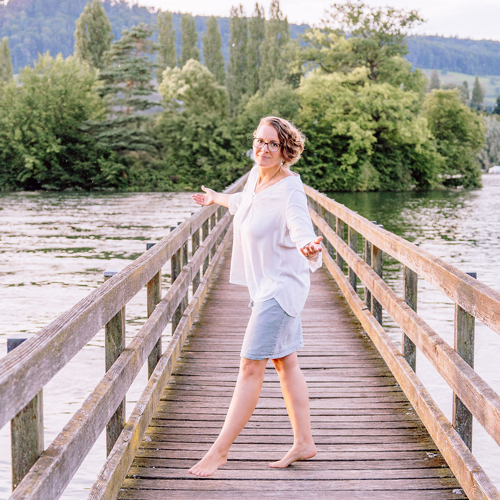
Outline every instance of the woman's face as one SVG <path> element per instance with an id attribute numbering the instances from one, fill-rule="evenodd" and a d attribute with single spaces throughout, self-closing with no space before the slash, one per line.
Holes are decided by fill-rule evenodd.
<path id="1" fill-rule="evenodd" d="M 259 167 L 267 168 L 271 168 L 279 166 L 283 160 L 281 153 L 281 147 L 275 152 L 270 151 L 269 146 L 270 143 L 280 143 L 276 129 L 270 125 L 266 124 L 260 125 L 255 134 L 255 138 L 260 139 L 266 143 L 261 149 L 257 149 L 254 139 L 253 145 L 253 149 L 255 161 Z"/>

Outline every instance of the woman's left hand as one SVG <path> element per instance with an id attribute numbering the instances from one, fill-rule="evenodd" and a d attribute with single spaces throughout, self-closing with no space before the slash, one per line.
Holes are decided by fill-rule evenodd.
<path id="1" fill-rule="evenodd" d="M 303 247 L 300 250 L 305 257 L 310 260 L 315 260 L 320 252 L 322 251 L 321 246 L 320 244 L 323 238 L 324 237 L 320 236 L 314 240 Z"/>

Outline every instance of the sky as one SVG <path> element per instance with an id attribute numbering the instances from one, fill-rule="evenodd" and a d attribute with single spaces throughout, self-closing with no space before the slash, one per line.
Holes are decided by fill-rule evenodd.
<path id="1" fill-rule="evenodd" d="M 414 30 L 414 34 L 440 35 L 449 37 L 456 36 L 463 38 L 500 40 L 500 0 L 364 0 L 369 6 L 380 7 L 388 5 L 396 8 L 409 10 L 417 9 L 426 20 L 424 24 Z M 228 17 L 231 6 L 242 3 L 248 16 L 253 12 L 256 0 L 130 0 L 128 2 L 175 12 L 188 12 L 194 15 L 213 15 L 221 17 Z M 324 12 L 334 1 L 322 0 L 280 0 L 281 9 L 291 23 L 298 24 L 306 23 L 310 25 L 319 24 Z M 260 4 L 267 8 L 271 0 L 259 0 Z"/>

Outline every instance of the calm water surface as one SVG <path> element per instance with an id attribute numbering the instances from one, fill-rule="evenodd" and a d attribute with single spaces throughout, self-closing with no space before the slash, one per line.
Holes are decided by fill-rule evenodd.
<path id="1" fill-rule="evenodd" d="M 84 297 L 102 282 L 102 272 L 107 269 L 122 269 L 145 250 L 146 242 L 159 240 L 175 225 L 189 216 L 196 208 L 189 194 L 149 193 L 145 194 L 82 195 L 76 194 L 28 194 L 0 195 L 1 254 L 0 273 L 0 356 L 6 354 L 6 338 L 18 333 L 33 334 Z M 375 220 L 389 230 L 413 242 L 466 272 L 476 271 L 479 279 L 496 290 L 500 290 L 500 190 L 500 176 L 484 176 L 484 188 L 472 192 L 382 193 L 335 194 L 334 198 L 371 220 Z M 103 336 L 101 331 L 44 389 L 45 448 L 51 442 L 104 374 Z M 454 306 L 446 297 L 424 281 L 419 279 L 418 313 L 452 346 Z M 475 369 L 496 391 L 500 393 L 500 337 L 481 324 L 477 324 Z M 104 436 L 101 437 L 62 497 L 66 499 L 86 499 L 90 487 L 104 460 L 105 450 Z M 475 421 L 473 451 L 492 479 L 500 487 L 500 455 L 495 444 Z M 421 354 L 417 360 L 417 373 L 447 416 L 451 418 L 451 391 Z M 0 430 L 0 497 L 6 498 L 10 491 L 10 462 L 6 450 L 10 449 L 9 425 Z M 144 322 L 146 315 L 146 298 L 143 290 L 127 307 L 127 337 L 131 338 Z M 397 262 L 386 260 L 383 275 L 394 289 L 401 293 L 401 267 Z M 143 370 L 127 396 L 129 413 L 145 385 L 148 374 Z M 384 321 L 393 339 L 400 345 L 402 332 L 385 316 Z M 163 269 L 165 288 L 170 269 Z M 168 341 L 169 331 L 165 331 L 164 344 Z"/>

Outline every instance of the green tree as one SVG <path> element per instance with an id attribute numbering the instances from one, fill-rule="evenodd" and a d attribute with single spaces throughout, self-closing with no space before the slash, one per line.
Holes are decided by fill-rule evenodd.
<path id="1" fill-rule="evenodd" d="M 186 114 L 211 113 L 222 119 L 229 117 L 229 97 L 226 89 L 217 82 L 213 73 L 198 61 L 191 59 L 181 69 L 177 67 L 164 70 L 162 83 L 158 89 L 164 100 L 164 108 L 170 112 L 182 112 Z"/>
<path id="2" fill-rule="evenodd" d="M 9 47 L 8 37 L 3 37 L 0 41 L 0 82 L 9 82 L 13 77 L 13 69 L 12 60 Z"/>
<path id="3" fill-rule="evenodd" d="M 496 116 L 484 116 L 485 128 L 485 144 L 477 156 L 483 170 L 487 170 L 492 167 L 500 164 L 500 120 L 498 120 Z"/>
<path id="4" fill-rule="evenodd" d="M 234 113 L 243 95 L 247 89 L 247 83 L 246 79 L 247 71 L 247 55 L 248 33 L 247 19 L 241 4 L 237 7 L 232 7 L 230 13 L 230 39 L 229 43 L 230 51 L 226 83 L 229 93 L 232 113 Z"/>
<path id="5" fill-rule="evenodd" d="M 484 124 L 482 118 L 468 108 L 461 100 L 457 90 L 435 90 L 428 94 L 424 102 L 423 115 L 427 120 L 430 129 L 436 140 L 438 151 L 444 159 L 444 163 L 441 174 L 441 180 L 445 186 L 462 186 L 468 188 L 481 186 L 480 169 L 476 157 L 484 143 Z"/>
<path id="6" fill-rule="evenodd" d="M 409 30 L 423 20 L 414 9 L 408 12 L 390 7 L 380 8 L 371 8 L 362 2 L 348 1 L 342 4 L 334 3 L 323 22 L 323 27 L 306 31 L 304 39 L 305 44 L 299 63 L 312 63 L 319 66 L 326 72 L 333 72 L 340 71 L 346 73 L 358 67 L 366 67 L 369 71 L 369 78 L 373 81 L 379 81 L 380 76 L 390 74 L 390 70 L 384 67 L 391 63 L 394 59 L 406 55 L 408 51 L 405 38 Z"/>
<path id="7" fill-rule="evenodd" d="M 141 150 L 155 153 L 155 143 L 143 126 L 149 118 L 139 113 L 156 105 L 147 97 L 154 91 L 151 79 L 154 64 L 148 55 L 153 53 L 157 48 L 156 44 L 149 39 L 156 28 L 141 23 L 128 30 L 124 30 L 120 39 L 112 44 L 111 48 L 105 55 L 106 65 L 100 76 L 104 83 L 103 92 L 107 99 L 110 111 L 108 118 L 101 122 L 97 123 L 94 131 L 98 140 L 112 149 L 124 153 L 136 150 Z"/>
<path id="8" fill-rule="evenodd" d="M 493 114 L 497 114 L 500 115 L 500 94 L 497 98 L 496 103 L 496 105 L 492 112 Z"/>
<path id="9" fill-rule="evenodd" d="M 214 74 L 217 81 L 220 85 L 223 85 L 225 81 L 225 76 L 224 59 L 221 51 L 222 41 L 218 26 L 217 19 L 212 15 L 207 21 L 207 31 L 203 35 L 203 50 L 205 66 Z"/>
<path id="10" fill-rule="evenodd" d="M 476 77 L 473 88 L 472 92 L 471 101 L 471 107 L 478 110 L 482 108 L 485 93 L 483 88 L 480 83 L 478 77 Z"/>
<path id="11" fill-rule="evenodd" d="M 265 21 L 264 8 L 260 6 L 256 2 L 254 13 L 252 17 L 248 19 L 248 34 L 247 57 L 247 86 L 248 92 L 252 95 L 256 93 L 259 89 L 259 70 L 261 63 L 261 57 L 260 48 L 265 36 Z"/>
<path id="12" fill-rule="evenodd" d="M 97 145 L 93 138 L 83 131 L 82 126 L 88 119 L 99 120 L 105 115 L 105 107 L 95 88 L 98 84 L 96 71 L 73 57 L 65 59 L 60 55 L 53 59 L 48 53 L 40 56 L 33 68 L 26 67 L 20 71 L 17 83 L 13 80 L 3 86 L 0 96 L 0 190 L 65 189 L 69 188 L 86 189 L 123 186 L 126 182 L 126 169 L 118 162 L 114 153 Z"/>
<path id="13" fill-rule="evenodd" d="M 110 22 L 100 1 L 98 0 L 92 0 L 92 3 L 87 3 L 82 13 L 75 24 L 74 41 L 74 52 L 76 57 L 81 60 L 85 61 L 95 68 L 103 69 L 103 55 L 110 47 L 113 36 Z"/>
<path id="14" fill-rule="evenodd" d="M 298 123 L 308 139 L 308 146 L 297 169 L 304 181 L 323 191 L 345 190 L 349 191 L 426 189 L 435 185 L 441 160 L 435 149 L 430 132 L 424 119 L 418 117 L 415 112 L 420 99 L 419 93 L 402 90 L 387 83 L 376 83 L 371 81 L 368 68 L 358 68 L 346 75 L 339 73 L 326 74 L 318 70 L 310 73 L 298 90 L 301 104 Z"/>
<path id="15" fill-rule="evenodd" d="M 160 84 L 162 79 L 161 76 L 162 72 L 167 68 L 171 68 L 176 66 L 175 30 L 173 28 L 172 14 L 169 12 L 159 12 L 157 21 L 158 23 L 158 62 L 159 68 L 157 72 L 157 79 Z"/>
<path id="16" fill-rule="evenodd" d="M 283 56 L 283 51 L 288 44 L 290 39 L 288 21 L 281 11 L 278 0 L 272 0 L 270 8 L 269 19 L 266 23 L 265 28 L 265 37 L 260 47 L 261 63 L 259 69 L 259 89 L 265 92 L 270 86 L 273 80 L 281 80 L 285 79 L 287 66 L 286 60 Z"/>
<path id="17" fill-rule="evenodd" d="M 186 62 L 190 59 L 200 60 L 200 54 L 197 46 L 198 40 L 198 36 L 196 32 L 196 28 L 195 21 L 192 15 L 188 14 L 182 14 L 181 19 L 181 66 L 184 66 Z"/>
<path id="18" fill-rule="evenodd" d="M 226 88 L 218 84 L 213 74 L 196 60 L 190 60 L 182 69 L 176 68 L 166 70 L 159 91 L 164 100 L 165 111 L 159 116 L 155 130 L 155 136 L 160 146 L 161 161 L 164 166 L 163 173 L 176 189 L 199 189 L 201 184 L 208 184 L 216 189 L 224 188 L 244 172 L 250 162 L 244 154 L 248 146 L 242 150 L 242 142 L 232 121 L 229 120 L 229 97 Z"/>
<path id="19" fill-rule="evenodd" d="M 433 70 L 431 74 L 431 78 L 429 84 L 429 91 L 431 91 L 435 89 L 439 89 L 441 86 L 441 84 L 437 70 Z"/>

